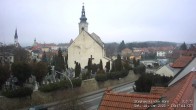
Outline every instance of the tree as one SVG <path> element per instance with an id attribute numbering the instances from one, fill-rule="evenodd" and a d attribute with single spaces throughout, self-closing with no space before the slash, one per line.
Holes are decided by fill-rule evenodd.
<path id="1" fill-rule="evenodd" d="M 135 67 L 134 68 L 134 73 L 137 74 L 144 74 L 146 72 L 146 68 L 144 64 L 141 64 Z"/>
<path id="2" fill-rule="evenodd" d="M 19 47 L 20 48 L 14 48 L 13 55 L 14 53 L 14 62 L 30 62 L 30 53 L 24 49 Z"/>
<path id="3" fill-rule="evenodd" d="M 57 57 L 56 55 L 53 57 L 54 59 L 53 63 L 55 67 L 55 70 L 60 71 L 60 72 L 64 70 L 65 70 L 65 63 L 64 58 L 62 54 L 61 48 L 59 48 Z"/>
<path id="4" fill-rule="evenodd" d="M 94 73 L 97 72 L 98 67 L 96 66 L 98 65 L 94 64 L 92 66 L 92 74 L 96 74 Z"/>
<path id="5" fill-rule="evenodd" d="M 65 66 L 67 70 L 68 68 L 68 53 L 65 57 Z"/>
<path id="6" fill-rule="evenodd" d="M 81 68 L 80 63 L 76 62 L 75 63 L 75 76 L 76 78 L 80 76 L 81 70 Z"/>
<path id="7" fill-rule="evenodd" d="M 124 42 L 124 39 L 120 44 L 118 48 L 118 53 L 122 53 L 121 52 L 125 47 L 126 49 L 126 46 Z"/>
<path id="8" fill-rule="evenodd" d="M 2 86 L 9 77 L 10 75 L 9 65 L 0 65 L 0 90 Z"/>
<path id="9" fill-rule="evenodd" d="M 122 65 L 121 56 L 119 55 L 117 55 L 116 64 L 115 62 L 115 67 L 117 71 L 121 71 L 122 69 Z"/>
<path id="10" fill-rule="evenodd" d="M 189 48 L 190 50 L 194 50 L 195 48 L 195 47 L 192 43 Z"/>
<path id="11" fill-rule="evenodd" d="M 24 62 L 16 62 L 12 64 L 12 69 L 11 67 L 14 76 L 18 78 L 18 84 L 21 86 L 23 86 L 23 83 L 29 78 L 32 73 L 32 71 L 31 67 L 28 63 Z"/>
<path id="12" fill-rule="evenodd" d="M 185 42 L 180 46 L 180 50 L 187 50 L 187 46 Z"/>
<path id="13" fill-rule="evenodd" d="M 103 70 L 103 64 L 101 59 L 100 58 L 99 69 L 102 70 Z"/>
<path id="14" fill-rule="evenodd" d="M 42 57 L 41 61 L 47 63 L 47 58 L 45 50 L 42 55 Z"/>
<path id="15" fill-rule="evenodd" d="M 92 69 L 92 59 L 90 58 L 89 57 L 88 62 L 87 68 L 90 73 Z"/>
<path id="16" fill-rule="evenodd" d="M 157 75 L 155 75 L 151 73 L 149 74 L 145 74 L 141 75 L 141 76 L 135 83 L 134 91 L 137 92 L 150 92 L 152 86 L 159 86 L 166 87 L 168 82 L 172 79 L 172 77 L 162 76 L 155 74 Z"/>
<path id="17" fill-rule="evenodd" d="M 110 61 L 109 61 L 107 62 L 106 63 L 106 67 L 105 65 L 106 71 L 107 72 L 111 71 L 110 70 Z"/>
<path id="18" fill-rule="evenodd" d="M 33 74 L 36 78 L 37 82 L 41 83 L 41 82 L 46 75 L 47 75 L 48 71 L 48 67 L 46 63 L 44 62 L 40 62 L 32 64 L 33 68 L 32 66 L 33 70 Z"/>

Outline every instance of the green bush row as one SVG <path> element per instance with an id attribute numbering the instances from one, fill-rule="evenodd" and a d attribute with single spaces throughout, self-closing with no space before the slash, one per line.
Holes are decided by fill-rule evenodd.
<path id="1" fill-rule="evenodd" d="M 96 80 L 102 82 L 102 81 L 106 81 L 107 79 L 107 75 L 105 74 L 97 74 L 95 77 Z"/>
<path id="2" fill-rule="evenodd" d="M 111 73 L 101 74 L 96 74 L 95 79 L 98 81 L 106 81 L 108 79 L 117 79 L 122 78 L 128 75 L 129 71 L 127 70 L 121 70 L 123 71 L 110 72 Z"/>
<path id="3" fill-rule="evenodd" d="M 40 86 L 39 90 L 42 92 L 49 92 L 61 89 L 65 89 L 72 88 L 71 85 L 70 81 L 66 80 L 64 80 L 59 82 L 53 83 L 51 83 L 47 85 L 44 85 Z M 71 82 L 72 80 L 73 87 L 80 87 L 82 82 L 82 80 L 80 79 L 72 79 Z"/>
<path id="4" fill-rule="evenodd" d="M 33 91 L 31 88 L 25 87 L 21 87 L 19 88 L 14 90 L 10 89 L 4 90 L 2 91 L 2 95 L 9 98 L 21 97 L 32 96 L 30 95 L 34 92 Z"/>

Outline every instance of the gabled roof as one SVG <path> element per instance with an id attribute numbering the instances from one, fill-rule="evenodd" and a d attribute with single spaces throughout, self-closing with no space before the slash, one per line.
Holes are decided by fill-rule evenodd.
<path id="1" fill-rule="evenodd" d="M 144 110 L 148 108 L 148 106 L 149 106 L 156 102 L 160 97 L 159 95 L 155 95 L 149 94 L 151 95 L 141 94 L 132 94 L 120 93 L 108 92 L 106 91 L 103 97 L 99 107 L 98 110 L 134 110 L 132 109 L 137 110 L 142 110 L 142 109 Z M 139 106 L 136 105 L 141 105 Z"/>
<path id="2" fill-rule="evenodd" d="M 183 56 L 179 57 L 173 64 L 172 67 L 175 68 L 183 68 L 184 67 L 191 61 L 193 57 L 191 56 Z"/>
<path id="3" fill-rule="evenodd" d="M 193 105 L 192 105 L 194 101 L 194 87 L 192 87 L 192 81 L 196 79 L 196 72 L 194 71 L 195 72 L 190 72 L 185 76 L 181 79 L 179 80 L 173 85 L 167 88 L 169 89 L 162 95 L 163 99 L 164 100 L 168 102 L 166 103 L 161 103 L 157 104 L 155 108 L 152 110 L 193 110 Z M 161 105 L 167 105 L 164 107 L 160 107 L 158 106 L 163 106 Z M 191 105 L 187 106 L 189 104 Z M 185 106 L 186 104 L 186 107 Z"/>
<path id="4" fill-rule="evenodd" d="M 168 77 L 173 76 L 178 73 L 181 69 L 179 68 L 173 68 L 169 66 L 171 65 L 168 64 L 166 65 L 165 65 L 156 71 L 156 74 L 158 74 L 162 76 L 170 76 Z"/>
<path id="5" fill-rule="evenodd" d="M 85 32 L 95 41 L 103 48 L 104 48 L 104 44 L 101 40 L 99 36 L 94 33 L 91 34 L 84 30 L 82 30 L 82 31 L 78 36 L 83 32 Z M 76 37 L 77 38 L 73 41 L 74 40 L 70 41 L 70 45 L 69 46 L 71 46 L 71 44 L 78 38 Z"/>

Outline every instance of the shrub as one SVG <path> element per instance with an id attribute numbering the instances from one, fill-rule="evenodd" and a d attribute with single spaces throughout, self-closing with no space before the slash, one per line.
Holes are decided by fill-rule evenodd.
<path id="1" fill-rule="evenodd" d="M 71 85 L 70 81 L 68 80 L 64 80 L 59 82 L 53 83 L 51 83 L 47 85 L 44 85 L 40 86 L 39 90 L 43 92 L 49 92 L 54 91 L 60 89 L 65 89 L 72 88 Z M 80 87 L 82 82 L 82 80 L 78 78 L 79 79 L 73 79 L 71 80 L 73 85 L 73 87 Z"/>
<path id="2" fill-rule="evenodd" d="M 78 79 L 73 79 L 71 80 L 73 85 L 73 87 L 80 87 L 82 83 L 82 79 L 76 78 Z"/>
<path id="3" fill-rule="evenodd" d="M 135 74 L 144 74 L 146 70 L 146 68 L 144 64 L 140 64 L 140 65 L 136 67 L 133 69 Z"/>
<path id="4" fill-rule="evenodd" d="M 121 72 L 121 76 L 122 78 L 127 76 L 129 72 L 128 70 L 122 70 Z"/>
<path id="5" fill-rule="evenodd" d="M 71 85 L 69 81 L 65 80 L 62 81 L 54 83 L 51 83 L 47 85 L 44 85 L 40 86 L 39 90 L 43 92 L 49 92 L 59 89 L 63 89 L 64 88 L 65 89 L 71 87 Z"/>
<path id="6" fill-rule="evenodd" d="M 34 92 L 33 91 L 31 88 L 25 87 L 21 87 L 19 88 L 14 90 L 10 89 L 9 89 L 2 91 L 2 95 L 5 95 L 3 96 L 10 98 L 21 97 L 32 96 L 30 95 Z"/>
<path id="7" fill-rule="evenodd" d="M 103 70 L 99 70 L 98 69 L 97 74 L 105 74 L 105 71 Z"/>
<path id="8" fill-rule="evenodd" d="M 86 73 L 82 73 L 82 80 L 90 79 L 91 75 L 91 74 L 88 70 Z"/>
<path id="9" fill-rule="evenodd" d="M 157 75 L 155 75 L 151 73 L 152 74 L 145 74 L 141 75 L 141 77 L 135 82 L 135 86 L 136 86 L 134 89 L 134 91 L 139 92 L 150 92 L 152 86 L 163 86 L 163 87 L 167 86 L 167 84 L 172 78 L 173 77 L 162 76 L 155 74 Z"/>
<path id="10" fill-rule="evenodd" d="M 107 80 L 107 75 L 105 74 L 96 74 L 95 79 L 97 80 L 95 81 L 102 82 Z"/>
<path id="11" fill-rule="evenodd" d="M 127 70 L 124 70 L 120 71 L 112 72 L 108 74 L 107 75 L 108 79 L 117 79 L 122 78 L 128 75 L 129 71 Z"/>

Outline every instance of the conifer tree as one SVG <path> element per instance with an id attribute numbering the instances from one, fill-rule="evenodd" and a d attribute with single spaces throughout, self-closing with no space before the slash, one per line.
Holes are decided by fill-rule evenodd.
<path id="1" fill-rule="evenodd" d="M 109 72 L 110 70 L 110 61 L 109 61 L 107 62 L 106 63 L 106 67 L 105 65 L 106 69 L 106 72 Z"/>
<path id="2" fill-rule="evenodd" d="M 187 50 L 187 46 L 185 42 L 180 46 L 180 50 Z"/>
<path id="3" fill-rule="evenodd" d="M 45 50 L 42 55 L 42 57 L 41 61 L 47 63 L 47 58 Z"/>
<path id="4" fill-rule="evenodd" d="M 100 60 L 99 69 L 102 70 L 103 70 L 103 64 L 101 58 Z"/>

